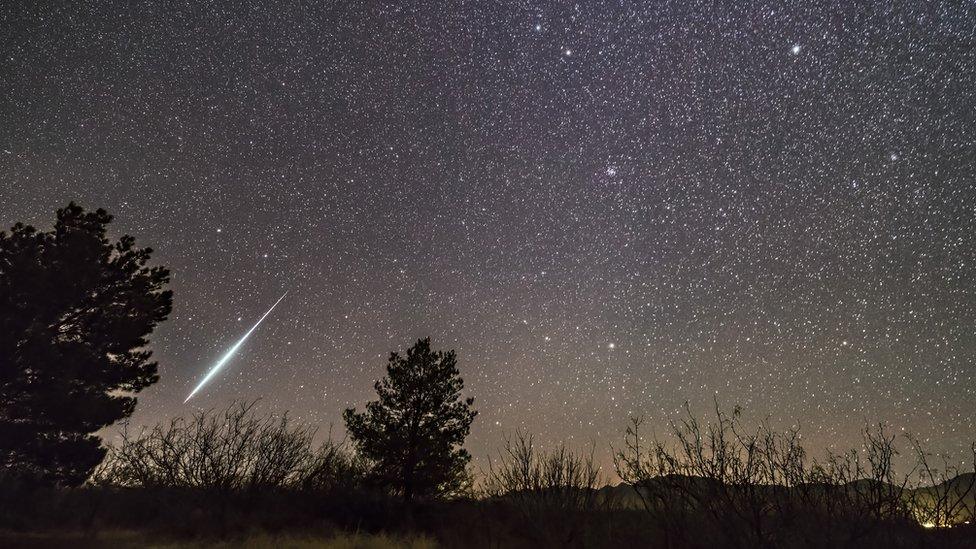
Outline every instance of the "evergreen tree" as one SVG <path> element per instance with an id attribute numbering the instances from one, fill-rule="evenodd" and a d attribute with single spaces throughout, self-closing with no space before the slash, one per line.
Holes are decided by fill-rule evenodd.
<path id="1" fill-rule="evenodd" d="M 462 446 L 477 412 L 471 409 L 473 398 L 461 399 L 463 381 L 459 374 L 454 351 L 431 351 L 429 337 L 418 341 L 403 357 L 394 351 L 389 357 L 386 376 L 374 384 L 379 399 L 368 403 L 363 413 L 348 408 L 343 415 L 347 429 L 359 452 L 372 462 L 376 480 L 408 500 L 418 497 L 431 497 L 459 492 L 468 480 L 467 466 L 471 456 Z"/>
<path id="2" fill-rule="evenodd" d="M 18 222 L 8 234 L 0 231 L 0 470 L 26 473 L 50 483 L 73 485 L 83 483 L 106 452 L 95 432 L 131 414 L 137 402 L 133 394 L 157 381 L 157 364 L 150 361 L 147 337 L 158 323 L 165 320 L 171 309 L 172 293 L 164 289 L 170 278 L 166 268 L 147 266 L 152 249 L 134 247 L 134 239 L 127 235 L 112 243 L 106 236 L 106 226 L 113 218 L 102 209 L 89 213 L 73 203 L 58 211 L 54 231 L 42 232 Z"/>

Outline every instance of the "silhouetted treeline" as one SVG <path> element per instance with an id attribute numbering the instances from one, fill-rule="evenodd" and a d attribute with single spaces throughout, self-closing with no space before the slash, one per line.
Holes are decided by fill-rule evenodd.
<path id="1" fill-rule="evenodd" d="M 764 422 L 747 429 L 738 409 L 706 422 L 690 414 L 670 424 L 666 438 L 646 440 L 642 420 L 634 419 L 614 456 L 615 474 L 624 482 L 611 487 L 589 452 L 537 447 L 533 435 L 519 431 L 506 440 L 481 475 L 474 475 L 464 443 L 477 414 L 464 388 L 454 351 L 433 350 L 429 339 L 419 340 L 403 354 L 391 353 L 373 401 L 343 413 L 349 443 L 288 418 L 256 414 L 254 403 L 237 403 L 223 410 L 200 412 L 136 432 L 124 427 L 117 443 L 105 448 L 96 431 L 132 414 L 138 392 L 158 381 L 157 366 L 147 349 L 150 333 L 171 311 L 168 270 L 149 264 L 152 249 L 135 247 L 133 237 L 107 238 L 111 215 L 70 205 L 58 211 L 53 229 L 45 233 L 19 223 L 0 235 L 0 546 L 23 544 L 40 532 L 81 532 L 92 535 L 118 529 L 142 532 L 149 539 L 238 539 L 251 531 L 324 534 L 338 530 L 427 535 L 450 547 L 658 547 L 677 548 L 976 547 L 974 516 L 976 445 L 965 468 L 927 452 L 915 438 L 897 439 L 881 426 L 864 429 L 861 447 L 845 453 L 811 456 L 796 429 L 777 432 Z M 894 464 L 900 447 L 911 466 L 899 475 Z"/>
<path id="2" fill-rule="evenodd" d="M 358 457 L 354 447 L 285 417 L 261 416 L 248 404 L 236 404 L 225 410 L 199 413 L 137 433 L 125 430 L 87 486 L 70 490 L 5 482 L 0 501 L 0 529 L 40 530 L 65 528 L 95 532 L 114 529 L 136 529 L 176 538 L 232 538 L 250 531 L 319 533 L 346 530 L 429 535 L 447 547 L 835 547 L 973 547 L 976 534 L 969 522 L 974 508 L 974 475 L 926 453 L 912 438 L 902 442 L 879 427 L 865 429 L 862 449 L 815 458 L 801 445 L 797 430 L 773 431 L 766 422 L 746 430 L 737 410 L 706 423 L 690 415 L 671 424 L 670 434 L 659 440 L 645 440 L 641 421 L 635 419 L 615 457 L 616 471 L 625 482 L 611 487 L 593 460 L 593 449 L 580 453 L 561 446 L 543 450 L 527 432 L 509 437 L 467 493 L 417 499 L 406 505 L 400 492 L 377 480 L 376 463 Z M 914 467 L 899 476 L 893 464 L 899 447 L 913 457 Z"/>

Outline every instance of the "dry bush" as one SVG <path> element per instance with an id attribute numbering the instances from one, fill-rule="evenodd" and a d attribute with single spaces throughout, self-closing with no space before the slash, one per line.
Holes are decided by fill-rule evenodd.
<path id="1" fill-rule="evenodd" d="M 972 522 L 976 513 L 976 470 L 966 474 L 961 467 L 952 462 L 945 456 L 937 456 L 924 450 L 917 438 L 908 437 L 916 458 L 916 489 L 911 492 L 909 502 L 917 520 L 928 527 L 942 527 Z M 976 468 L 976 442 L 971 447 L 971 462 Z"/>
<path id="2" fill-rule="evenodd" d="M 639 433 L 643 422 L 635 418 L 627 431 L 624 449 L 615 453 L 615 465 L 620 478 L 635 488 L 645 509 L 655 518 L 668 544 L 683 542 L 688 534 L 720 536 L 723 543 L 735 545 L 740 542 L 747 546 L 765 546 L 773 541 L 774 519 L 787 516 L 798 504 L 790 490 L 804 484 L 806 454 L 799 442 L 799 433 L 794 429 L 777 434 L 764 421 L 754 431 L 746 432 L 741 425 L 739 408 L 729 415 L 716 408 L 717 422 L 703 424 L 688 411 L 686 417 L 669 425 L 674 442 L 670 444 L 656 439 L 646 444 Z M 706 523 L 710 529 L 693 528 Z"/>
<path id="3" fill-rule="evenodd" d="M 927 465 L 928 455 L 914 444 L 917 466 L 904 476 L 894 474 L 895 440 L 881 425 L 863 430 L 862 449 L 841 454 L 828 453 L 823 460 L 811 460 L 800 443 L 799 431 L 795 428 L 776 433 L 765 421 L 749 431 L 742 424 L 738 407 L 729 415 L 716 407 L 717 420 L 702 424 L 687 408 L 685 418 L 669 423 L 669 441 L 645 440 L 641 433 L 642 420 L 636 417 L 626 432 L 624 447 L 615 452 L 615 465 L 619 477 L 634 488 L 643 506 L 656 523 L 667 546 L 691 544 L 689 534 L 702 541 L 733 547 L 772 547 L 799 544 L 802 537 L 811 535 L 840 544 L 850 544 L 866 538 L 889 535 L 892 526 L 917 530 L 917 516 L 938 525 L 949 524 L 971 515 L 967 497 L 972 498 L 972 476 L 965 486 L 950 482 L 961 470 L 946 466 L 941 473 Z"/>
<path id="4" fill-rule="evenodd" d="M 254 403 L 238 402 L 221 411 L 203 411 L 186 418 L 177 418 L 134 436 L 124 426 L 121 442 L 110 449 L 108 457 L 95 476 L 96 483 L 127 487 L 160 488 L 199 488 L 223 492 L 278 488 L 327 490 L 360 477 L 358 463 L 342 443 L 333 442 L 331 436 L 318 446 L 314 445 L 315 429 L 304 425 L 293 425 L 288 417 L 259 416 L 254 411 Z"/>
<path id="5" fill-rule="evenodd" d="M 579 543 L 589 520 L 602 504 L 597 490 L 601 480 L 598 468 L 594 462 L 592 449 L 588 454 L 575 454 L 562 445 L 550 451 L 537 450 L 532 436 L 520 430 L 512 437 L 507 437 L 497 460 L 489 460 L 489 469 L 484 474 L 482 493 L 487 499 L 509 505 L 516 510 L 525 524 L 534 529 L 535 538 L 543 544 L 564 546 Z"/>

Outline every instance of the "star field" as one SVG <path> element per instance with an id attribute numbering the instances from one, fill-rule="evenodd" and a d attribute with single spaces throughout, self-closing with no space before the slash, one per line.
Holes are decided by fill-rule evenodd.
<path id="1" fill-rule="evenodd" d="M 152 338 L 162 380 L 142 394 L 134 421 L 145 423 L 238 399 L 262 399 L 260 406 L 323 425 L 340 422 L 341 409 L 367 401 L 388 353 L 430 334 L 436 347 L 456 348 L 465 384 L 480 410 L 468 447 L 480 458 L 516 427 L 529 428 L 542 442 L 617 443 L 629 415 L 641 413 L 658 426 L 688 401 L 694 410 L 741 404 L 749 416 L 800 424 L 810 447 L 849 448 L 866 420 L 919 434 L 935 450 L 958 451 L 976 437 L 976 90 L 976 5 L 965 2 L 808 3 L 613 2 L 487 3 L 200 2 L 178 6 L 151 1 L 0 7 L 0 222 L 51 225 L 54 210 L 72 200 L 116 214 L 115 231 L 131 233 L 174 273 L 175 310 Z M 217 378 L 185 407 L 181 401 L 216 359 L 287 289 L 289 296 Z"/>

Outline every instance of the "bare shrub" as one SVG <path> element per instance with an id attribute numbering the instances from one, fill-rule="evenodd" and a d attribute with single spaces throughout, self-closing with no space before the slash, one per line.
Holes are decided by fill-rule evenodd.
<path id="1" fill-rule="evenodd" d="M 799 503 L 791 490 L 804 484 L 806 454 L 799 442 L 799 432 L 794 428 L 778 434 L 764 421 L 753 431 L 746 432 L 741 425 L 739 408 L 728 415 L 716 407 L 717 422 L 703 424 L 688 411 L 685 418 L 669 423 L 672 445 L 657 439 L 645 443 L 640 433 L 642 420 L 636 417 L 627 429 L 624 448 L 615 453 L 615 466 L 619 477 L 634 487 L 645 509 L 655 517 L 668 544 L 677 543 L 692 530 L 698 535 L 719 535 L 727 545 L 766 546 L 774 541 L 774 519 L 790 516 Z M 710 531 L 690 528 L 690 524 L 705 521 L 712 527 Z"/>
<path id="2" fill-rule="evenodd" d="M 497 464 L 489 459 L 489 469 L 484 475 L 482 491 L 487 498 L 511 505 L 528 525 L 536 529 L 536 536 L 546 544 L 568 545 L 579 542 L 587 521 L 602 504 L 597 491 L 601 478 L 594 461 L 592 448 L 588 454 L 577 454 L 561 445 L 550 451 L 537 450 L 533 436 L 519 429 L 513 437 L 506 437 L 503 449 L 499 452 Z"/>
<path id="3" fill-rule="evenodd" d="M 804 508 L 815 515 L 814 523 L 830 526 L 830 532 L 839 540 L 851 545 L 870 535 L 877 535 L 880 528 L 887 524 L 914 525 L 911 508 L 906 499 L 911 490 L 909 475 L 896 475 L 893 462 L 898 454 L 895 444 L 895 436 L 889 433 L 883 424 L 863 428 L 861 448 L 841 453 L 827 452 L 823 460 L 814 460 L 806 474 L 807 480 L 801 492 Z"/>
<path id="4" fill-rule="evenodd" d="M 331 436 L 318 446 L 314 446 L 315 428 L 292 424 L 288 417 L 259 416 L 254 411 L 254 403 L 238 402 L 221 411 L 203 411 L 186 418 L 177 418 L 134 436 L 123 426 L 121 442 L 109 450 L 108 458 L 96 474 L 95 480 L 99 483 L 125 487 L 202 488 L 219 491 L 247 491 L 270 488 L 330 489 L 359 476 L 357 462 L 343 444 L 334 442 Z"/>
<path id="5" fill-rule="evenodd" d="M 655 438 L 647 442 L 641 433 L 643 421 L 636 417 L 627 429 L 623 448 L 615 452 L 614 461 L 618 476 L 633 487 L 644 508 L 659 527 L 666 545 L 689 545 L 689 531 L 698 539 L 733 547 L 772 547 L 797 543 L 804 533 L 816 532 L 817 537 L 850 544 L 869 536 L 886 536 L 885 524 L 909 529 L 919 522 L 940 526 L 958 523 L 971 516 L 974 476 L 959 476 L 961 470 L 944 461 L 940 470 L 929 465 L 932 457 L 913 444 L 917 463 L 906 475 L 895 474 L 895 438 L 881 425 L 863 430 L 862 448 L 842 454 L 828 453 L 823 460 L 809 459 L 796 427 L 777 433 L 764 421 L 751 431 L 743 428 L 738 407 L 729 415 L 716 406 L 716 421 L 702 424 L 687 408 L 685 417 L 669 424 L 668 442 Z"/>
<path id="6" fill-rule="evenodd" d="M 976 442 L 971 447 L 971 461 L 974 465 L 974 472 L 965 473 L 961 467 L 951 462 L 947 456 L 937 456 L 923 449 L 917 438 L 909 437 L 910 443 L 916 458 L 916 489 L 911 492 L 909 502 L 917 521 L 928 527 L 942 527 L 972 522 L 976 509 Z"/>

